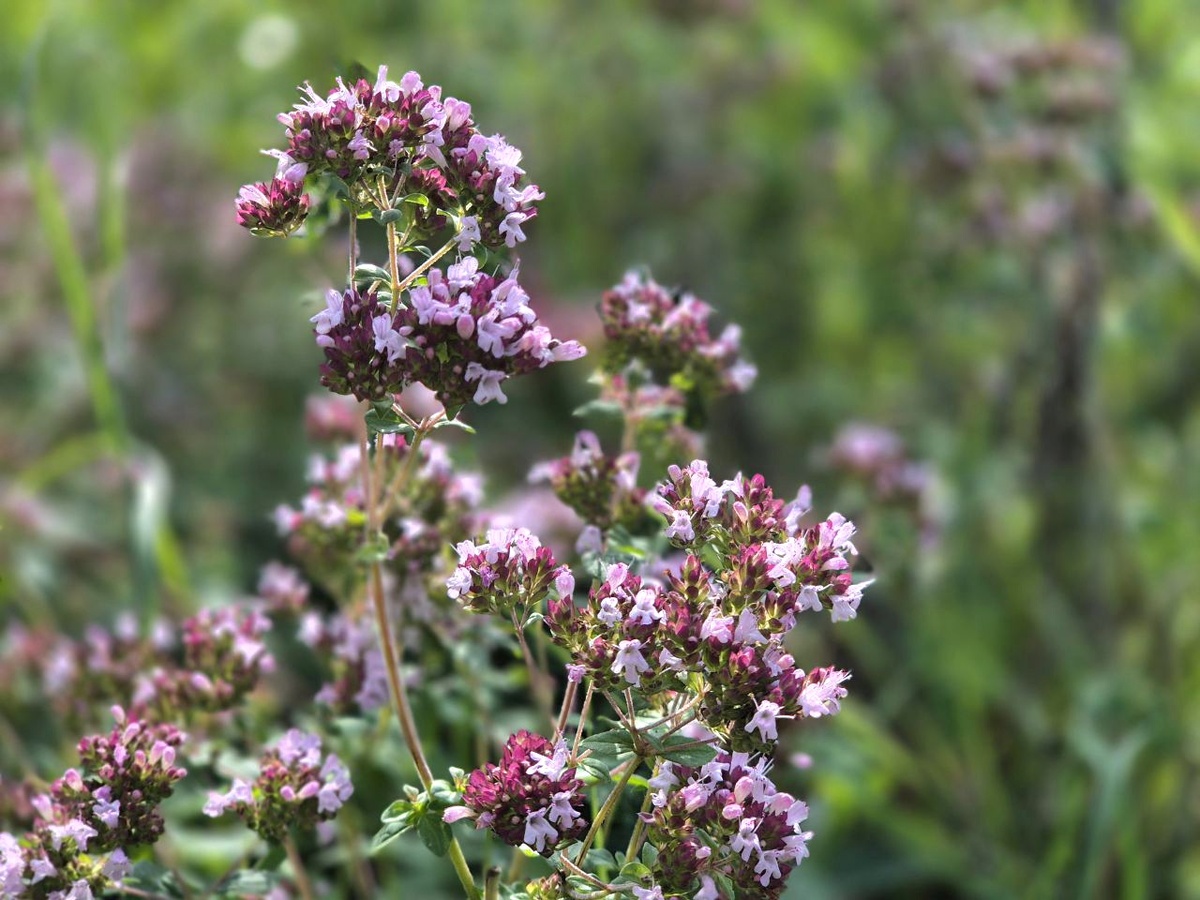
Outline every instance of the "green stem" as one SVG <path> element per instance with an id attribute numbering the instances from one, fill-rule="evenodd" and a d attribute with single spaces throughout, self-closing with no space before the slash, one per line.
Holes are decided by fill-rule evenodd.
<path id="1" fill-rule="evenodd" d="M 458 239 L 452 238 L 427 260 L 411 272 L 396 288 L 395 294 L 397 295 L 405 290 L 438 261 L 455 247 Z"/>
<path id="2" fill-rule="evenodd" d="M 641 848 L 646 836 L 647 826 L 641 815 L 648 812 L 652 803 L 653 791 L 647 790 L 629 842 L 626 849 L 626 860 L 633 860 Z"/>
<path id="3" fill-rule="evenodd" d="M 611 814 L 625 787 L 643 760 L 641 756 L 635 756 L 626 765 L 623 775 L 607 798 L 595 817 L 584 839 L 580 850 L 576 858 L 576 864 L 581 865 L 592 845 L 601 827 Z"/>

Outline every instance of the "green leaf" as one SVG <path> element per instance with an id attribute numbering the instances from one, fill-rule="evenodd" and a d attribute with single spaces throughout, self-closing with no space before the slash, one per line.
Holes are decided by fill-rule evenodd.
<path id="1" fill-rule="evenodd" d="M 377 265 L 369 264 L 360 264 L 355 267 L 354 276 L 355 282 L 364 283 L 379 281 L 390 283 L 390 273 L 385 269 Z"/>
<path id="2" fill-rule="evenodd" d="M 173 872 L 158 863 L 148 860 L 136 863 L 130 873 L 122 879 L 122 883 L 152 893 L 181 899 L 184 895 Z"/>
<path id="3" fill-rule="evenodd" d="M 440 779 L 433 782 L 428 793 L 430 810 L 443 810 L 447 807 L 461 803 L 462 797 L 461 793 L 455 790 L 452 783 Z"/>
<path id="4" fill-rule="evenodd" d="M 419 193 L 411 193 L 402 198 L 402 202 L 408 203 L 424 207 L 428 207 L 432 204 L 429 199 L 425 194 Z"/>
<path id="5" fill-rule="evenodd" d="M 281 880 L 281 874 L 274 872 L 249 869 L 235 872 L 223 879 L 214 887 L 213 892 L 216 896 L 242 896 L 246 895 L 257 896 L 265 895 L 278 885 Z"/>
<path id="6" fill-rule="evenodd" d="M 386 560 L 390 551 L 391 545 L 386 535 L 382 532 L 378 532 L 368 537 L 364 543 L 360 546 L 355 555 L 355 559 L 359 564 L 366 565 L 376 562 L 382 562 Z"/>
<path id="7" fill-rule="evenodd" d="M 448 418 L 438 421 L 434 427 L 435 430 L 439 428 L 451 426 L 459 428 L 471 434 L 476 434 L 476 429 L 465 422 L 457 419 Z"/>
<path id="8" fill-rule="evenodd" d="M 621 869 L 618 878 L 640 883 L 650 878 L 651 874 L 649 867 L 638 861 L 634 860 L 626 863 Z"/>
<path id="9" fill-rule="evenodd" d="M 582 417 L 593 414 L 621 417 L 624 411 L 620 404 L 611 401 L 595 399 L 582 404 L 573 411 L 573 416 Z"/>
<path id="10" fill-rule="evenodd" d="M 390 401 L 385 401 L 389 404 L 386 410 L 377 405 L 367 412 L 364 418 L 368 431 L 368 437 L 372 438 L 377 434 L 391 433 L 410 434 L 414 431 L 412 426 L 406 423 L 403 419 L 391 406 Z"/>
<path id="11" fill-rule="evenodd" d="M 674 763 L 691 767 L 702 766 L 712 761 L 717 756 L 717 751 L 713 746 L 705 744 L 696 744 L 694 739 L 681 735 L 673 735 L 660 743 L 651 739 L 651 744 L 660 756 Z M 681 745 L 691 745 L 678 749 L 671 749 Z"/>
<path id="12" fill-rule="evenodd" d="M 586 854 L 584 865 L 586 869 L 593 871 L 602 868 L 614 869 L 618 867 L 618 863 L 612 852 L 606 849 L 592 849 Z"/>
<path id="13" fill-rule="evenodd" d="M 627 731 L 620 729 L 612 729 L 591 736 L 580 742 L 582 747 L 599 751 L 610 745 L 633 749 L 633 738 Z"/>
<path id="14" fill-rule="evenodd" d="M 410 799 L 402 798 L 392 802 L 382 813 L 380 817 L 381 821 L 385 823 L 397 821 L 412 815 L 416 808 L 415 804 Z"/>
<path id="15" fill-rule="evenodd" d="M 408 818 L 403 821 L 392 821 L 385 824 L 372 838 L 369 853 L 374 854 L 411 829 Z"/>
<path id="16" fill-rule="evenodd" d="M 445 413 L 447 418 L 453 420 L 457 419 L 461 412 L 464 408 L 466 404 L 459 404 L 445 408 Z"/>
<path id="17" fill-rule="evenodd" d="M 372 214 L 373 219 L 383 225 L 393 224 L 403 218 L 404 212 L 400 209 L 392 208 L 384 210 L 375 210 Z"/>
<path id="18" fill-rule="evenodd" d="M 450 845 L 451 835 L 449 828 L 438 813 L 427 813 L 420 818 L 417 829 L 422 840 L 431 852 L 440 857 L 445 855 Z"/>

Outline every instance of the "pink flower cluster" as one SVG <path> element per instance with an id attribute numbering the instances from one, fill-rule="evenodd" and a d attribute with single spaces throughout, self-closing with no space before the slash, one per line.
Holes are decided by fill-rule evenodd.
<path id="1" fill-rule="evenodd" d="M 647 696 L 701 682 L 698 719 L 733 749 L 765 751 L 778 740 L 778 721 L 799 717 L 821 717 L 838 711 L 848 673 L 832 668 L 799 669 L 782 642 L 802 612 L 830 608 L 834 621 L 854 618 L 865 584 L 853 584 L 847 556 L 853 554 L 854 525 L 837 514 L 807 529 L 799 523 L 807 503 L 782 504 L 759 475 L 715 484 L 701 460 L 684 469 L 672 468 L 669 481 L 659 485 L 656 506 L 668 517 L 667 535 L 689 552 L 677 572 L 666 572 L 666 586 L 642 580 L 623 563 L 612 564 L 581 605 L 569 595 L 550 600 L 546 621 L 553 640 L 572 654 L 574 675 L 590 677 L 598 688 L 616 693 L 630 687 Z"/>
<path id="2" fill-rule="evenodd" d="M 389 543 L 385 573 L 393 584 L 404 585 L 436 572 L 443 578 L 442 557 L 445 546 L 465 538 L 479 527 L 481 521 L 476 510 L 483 497 L 479 475 L 454 471 L 443 445 L 424 440 L 404 493 L 390 496 L 381 526 Z M 281 534 L 288 537 L 289 552 L 304 566 L 305 573 L 338 597 L 348 597 L 361 574 L 353 558 L 361 543 L 366 507 L 361 478 L 362 450 L 358 444 L 346 444 L 327 455 L 315 455 L 309 465 L 310 488 L 297 508 L 283 504 L 275 510 L 275 520 Z M 380 438 L 379 474 L 384 485 L 397 476 L 411 451 L 403 437 L 387 433 Z"/>
<path id="3" fill-rule="evenodd" d="M 605 369 L 618 374 L 633 360 L 638 360 L 652 372 L 660 385 L 673 384 L 706 399 L 723 394 L 746 392 L 758 374 L 755 367 L 740 357 L 740 327 L 730 324 L 716 339 L 710 335 L 708 323 L 713 308 L 691 294 L 674 292 L 635 272 L 628 272 L 622 282 L 604 295 L 599 309 L 607 341 Z"/>
<path id="4" fill-rule="evenodd" d="M 285 233 L 302 221 L 306 207 L 298 209 L 295 197 L 308 177 L 329 174 L 349 185 L 351 199 L 360 203 L 381 177 L 390 193 L 423 198 L 420 204 L 410 203 L 419 235 L 442 229 L 450 217 L 456 220 L 461 249 L 465 252 L 476 242 L 488 247 L 513 246 L 526 239 L 522 227 L 537 215 L 535 203 L 545 197 L 536 185 L 525 184 L 520 152 L 498 135 L 484 136 L 474 124 L 469 104 L 448 96 L 444 101 L 439 85 L 424 86 L 417 72 L 408 72 L 398 83 L 387 79 L 387 67 L 381 67 L 374 85 L 362 78 L 348 86 L 341 78 L 324 98 L 307 83 L 302 88 L 305 100 L 279 116 L 288 140 L 286 150 L 266 151 L 279 160 L 275 179 L 268 185 L 248 186 L 239 202 L 239 220 L 268 234 Z"/>
<path id="5" fill-rule="evenodd" d="M 250 828 L 267 840 L 282 841 L 291 827 L 312 828 L 319 822 L 332 819 L 353 793 L 348 771 L 334 754 L 323 755 L 320 737 L 292 728 L 260 758 L 260 775 L 253 783 L 236 778 L 227 794 L 211 792 L 203 810 L 207 816 L 217 817 L 231 811 L 243 819 Z"/>
<path id="6" fill-rule="evenodd" d="M 576 436 L 573 449 L 569 456 L 539 464 L 532 469 L 529 476 L 531 482 L 548 481 L 559 499 L 570 507 L 587 523 L 605 531 L 619 523 L 633 530 L 643 519 L 645 491 L 636 485 L 641 455 L 631 451 L 615 457 L 605 456 L 596 433 L 582 430 Z"/>
<path id="7" fill-rule="evenodd" d="M 444 814 L 445 822 L 473 817 L 477 828 L 489 828 L 506 843 L 513 846 L 527 845 L 547 857 L 560 845 L 580 838 L 587 831 L 585 786 L 570 763 L 568 747 L 561 739 L 556 745 L 542 736 L 521 730 L 507 740 L 499 765 L 491 763 L 468 774 L 463 792 L 463 806 L 449 807 Z"/>
<path id="8" fill-rule="evenodd" d="M 790 870 L 808 855 L 807 842 L 813 835 L 802 828 L 809 811 L 806 803 L 778 790 L 769 776 L 770 762 L 765 756 L 754 759 L 746 753 L 720 753 L 712 762 L 700 767 L 682 767 L 664 760 L 650 782 L 652 809 L 642 817 L 648 823 L 650 839 L 659 850 L 652 869 L 655 886 L 634 891 L 637 898 L 685 897 L 700 900 L 775 900 L 781 893 Z"/>
<path id="9" fill-rule="evenodd" d="M 316 702 L 331 707 L 338 715 L 357 711 L 369 713 L 386 706 L 389 701 L 387 674 L 384 660 L 375 631 L 370 623 L 339 613 L 327 619 L 315 612 L 310 612 L 301 619 L 298 637 L 321 655 L 332 670 L 333 680 L 324 685 L 314 698 Z"/>
<path id="10" fill-rule="evenodd" d="M 447 582 L 448 595 L 473 612 L 498 614 L 506 617 L 515 616 L 518 622 L 524 623 L 530 610 L 538 610 L 548 597 L 570 598 L 574 590 L 574 577 L 568 566 L 559 566 L 549 548 L 542 546 L 538 538 L 525 528 L 490 529 L 482 543 L 463 541 L 456 546 L 460 563 Z"/>
<path id="11" fill-rule="evenodd" d="M 11 833 L 0 832 L 0 898 L 39 897 L 66 900 L 89 898 L 123 878 L 132 867 L 124 848 L 154 843 L 163 833 L 163 820 L 157 806 L 173 792 L 174 786 L 187 772 L 174 764 L 177 749 L 186 737 L 171 725 L 152 725 L 128 718 L 120 707 L 113 708 L 116 725 L 110 734 L 87 737 L 79 743 L 80 769 L 69 769 L 50 786 L 49 792 L 31 798 L 35 814 L 32 830 L 19 839 Z"/>
<path id="12" fill-rule="evenodd" d="M 778 500 L 759 474 L 748 480 L 740 475 L 717 486 L 703 460 L 696 460 L 686 467 L 671 466 L 668 481 L 661 483 L 651 505 L 669 521 L 665 533 L 675 546 L 696 551 L 710 545 L 729 557 L 737 582 L 745 591 L 762 592 L 772 605 L 792 608 L 783 615 L 810 609 L 830 608 L 834 622 L 855 618 L 865 584 L 853 584 L 849 557 L 858 554 L 852 541 L 855 525 L 836 512 L 826 520 L 808 528 L 799 525 L 810 505 L 806 488 L 791 505 Z M 791 620 L 784 618 L 785 628 L 791 628 Z"/>
<path id="13" fill-rule="evenodd" d="M 416 382 L 428 387 L 448 409 L 469 403 L 507 402 L 500 385 L 510 377 L 538 370 L 554 362 L 578 359 L 586 353 L 577 341 L 558 341 L 538 320 L 514 274 L 502 280 L 481 271 L 474 257 L 467 257 L 443 270 L 435 267 L 428 272 L 428 284 L 411 288 L 409 302 L 392 311 L 372 292 L 329 292 L 326 308 L 313 317 L 318 346 L 323 348 L 322 384 L 337 394 L 351 394 L 361 400 L 378 400 Z"/>
<path id="14" fill-rule="evenodd" d="M 182 622 L 181 633 L 184 654 L 182 666 L 170 662 L 153 668 L 139 677 L 132 699 L 132 709 L 137 715 L 162 720 L 178 717 L 189 718 L 200 712 L 218 712 L 231 709 L 257 687 L 263 675 L 275 671 L 275 661 L 261 638 L 273 627 L 269 618 L 255 607 L 225 606 L 205 609 Z"/>

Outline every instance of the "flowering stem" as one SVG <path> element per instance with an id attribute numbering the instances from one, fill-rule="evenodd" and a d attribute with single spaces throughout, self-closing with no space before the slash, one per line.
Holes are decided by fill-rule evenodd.
<path id="1" fill-rule="evenodd" d="M 389 622 L 380 561 L 376 559 L 370 563 L 370 592 L 393 704 L 401 730 L 423 786 L 427 792 L 431 788 L 434 778 L 423 749 L 413 716 L 411 706 L 400 670 L 399 657 Z M 469 900 L 478 900 L 479 893 L 457 839 L 452 834 L 448 855 L 465 890 Z M 367 527 L 369 536 L 379 531 L 379 498 L 372 488 L 369 463 L 364 445 L 362 460 L 364 491 L 367 502 Z M 424 429 L 417 429 L 404 470 L 406 474 L 411 470 L 411 459 L 425 433 Z M 379 453 L 379 440 L 377 435 L 374 439 L 374 452 Z"/>
<path id="2" fill-rule="evenodd" d="M 576 858 L 576 865 L 582 864 L 600 829 L 612 812 L 626 785 L 643 760 L 642 756 L 636 755 L 626 765 L 623 775 L 607 798 L 595 817 L 588 832 L 585 836 L 580 850 Z"/>
<path id="3" fill-rule="evenodd" d="M 289 861 L 291 865 L 298 890 L 303 900 L 313 900 L 312 886 L 300 855 L 292 837 L 288 835 L 284 840 L 284 847 Z"/>

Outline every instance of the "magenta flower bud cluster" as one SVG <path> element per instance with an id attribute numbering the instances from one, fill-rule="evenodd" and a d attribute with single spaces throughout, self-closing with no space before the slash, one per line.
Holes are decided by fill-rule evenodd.
<path id="1" fill-rule="evenodd" d="M 456 546 L 460 563 L 447 582 L 447 593 L 465 608 L 478 613 L 493 613 L 525 623 L 529 611 L 537 609 L 550 597 L 570 598 L 574 590 L 574 577 L 569 568 L 557 564 L 550 549 L 541 545 L 540 540 L 525 528 L 490 529 L 484 542 L 463 541 Z"/>
<path id="2" fill-rule="evenodd" d="M 303 193 L 302 183 L 276 177 L 269 182 L 245 185 L 240 189 L 236 207 L 238 224 L 257 235 L 283 237 L 294 231 L 302 224 L 308 213 L 311 201 L 308 195 Z"/>
<path id="3" fill-rule="evenodd" d="M 641 456 L 632 450 L 614 458 L 605 455 L 595 432 L 581 431 L 576 436 L 571 454 L 563 458 L 539 464 L 532 469 L 529 476 L 531 482 L 548 481 L 558 498 L 573 509 L 584 522 L 606 531 L 619 523 L 632 530 L 645 518 L 645 491 L 636 485 Z"/>
<path id="4" fill-rule="evenodd" d="M 428 235 L 454 219 L 463 252 L 478 242 L 489 248 L 512 247 L 526 238 L 522 227 L 537 215 L 535 203 L 544 197 L 536 185 L 525 184 L 520 152 L 498 135 L 484 136 L 473 122 L 470 105 L 449 96 L 443 101 L 440 86 L 425 87 L 416 72 L 408 72 L 398 83 L 387 79 L 387 67 L 381 67 L 374 85 L 362 78 L 348 86 L 341 78 L 324 98 L 307 83 L 302 88 L 305 100 L 277 118 L 286 128 L 287 149 L 266 151 L 278 160 L 277 175 L 270 185 L 248 185 L 238 203 L 239 221 L 262 234 L 286 234 L 301 222 L 308 206 L 294 198 L 308 178 L 328 174 L 348 184 L 353 201 L 367 206 L 380 178 L 391 195 L 402 191 L 416 213 L 413 223 L 419 234 Z"/>
<path id="5" fill-rule="evenodd" d="M 811 833 L 802 828 L 809 811 L 806 803 L 778 790 L 769 776 L 770 762 L 766 757 L 752 757 L 745 753 L 720 752 L 712 762 L 700 767 L 683 767 L 664 761 L 651 781 L 651 812 L 641 814 L 658 853 L 652 869 L 655 886 L 635 893 L 636 897 L 680 897 L 707 900 L 774 900 L 780 896 L 790 870 L 807 856 Z M 718 888 L 718 884 L 733 890 L 728 894 Z"/>
<path id="6" fill-rule="evenodd" d="M 713 308 L 691 294 L 670 291 L 648 278 L 631 271 L 620 284 L 604 294 L 599 308 L 607 341 L 605 367 L 608 372 L 619 373 L 633 360 L 638 360 L 652 372 L 660 384 L 671 384 L 705 398 L 747 391 L 757 375 L 755 367 L 740 357 L 740 327 L 730 324 L 716 339 L 710 335 L 708 323 Z"/>
<path id="7" fill-rule="evenodd" d="M 490 763 L 468 774 L 462 795 L 463 805 L 449 808 L 443 816 L 447 822 L 473 817 L 477 828 L 489 828 L 504 842 L 513 846 L 527 845 L 543 856 L 549 856 L 558 847 L 581 838 L 589 826 L 584 814 L 587 802 L 584 784 L 577 776 L 564 741 L 553 743 L 544 737 L 522 730 L 509 737 L 498 764 Z"/>
<path id="8" fill-rule="evenodd" d="M 348 772 L 335 754 L 323 755 L 320 737 L 292 728 L 260 758 L 260 775 L 253 783 L 236 778 L 226 794 L 211 791 L 203 813 L 214 818 L 231 811 L 244 820 L 249 827 L 265 839 L 280 842 L 291 828 L 311 829 L 319 822 L 331 820 L 354 792 Z"/>
<path id="9" fill-rule="evenodd" d="M 429 269 L 426 285 L 411 288 L 408 302 L 393 311 L 371 291 L 362 294 L 352 288 L 341 295 L 330 291 L 326 308 L 312 318 L 318 343 L 323 349 L 322 383 L 335 393 L 350 394 L 361 400 L 378 400 L 416 382 L 428 387 L 448 409 L 470 403 L 507 402 L 501 386 L 506 379 L 540 369 L 551 363 L 581 358 L 586 350 L 575 341 L 559 342 L 538 320 L 514 274 L 502 280 L 481 271 L 474 257 L 467 257 L 445 269 Z"/>
<path id="10" fill-rule="evenodd" d="M 176 750 L 186 737 L 170 725 L 152 725 L 128 718 L 124 709 L 113 707 L 116 725 L 110 734 L 85 737 L 79 744 L 80 769 L 68 769 L 45 793 L 31 798 L 34 812 L 33 829 L 22 838 L 0 831 L 0 898 L 89 898 L 119 882 L 132 868 L 125 849 L 155 842 L 164 831 L 159 804 L 173 793 L 174 785 L 186 775 L 186 770 L 175 765 Z"/>

